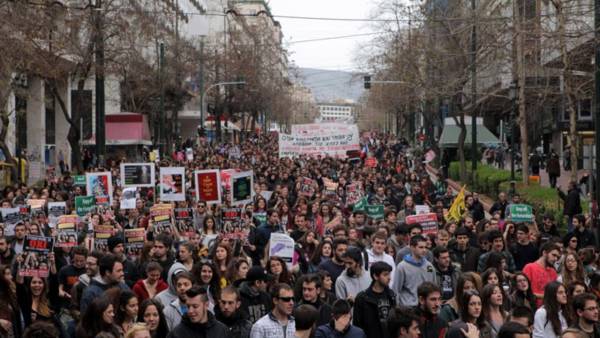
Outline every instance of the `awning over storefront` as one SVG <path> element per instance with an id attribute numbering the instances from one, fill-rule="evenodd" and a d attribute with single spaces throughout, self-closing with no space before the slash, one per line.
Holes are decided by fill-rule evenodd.
<path id="1" fill-rule="evenodd" d="M 448 119 L 446 119 L 446 123 L 442 132 L 439 143 L 439 146 L 443 148 L 456 148 L 458 145 L 458 141 L 460 133 L 460 127 L 455 124 L 453 120 L 449 123 Z M 478 123 L 476 126 L 477 134 L 477 144 L 487 146 L 499 146 L 501 143 L 499 139 L 489 130 L 483 125 Z M 471 127 L 470 123 L 466 125 L 467 132 L 466 133 L 465 145 L 471 145 Z"/>
<path id="2" fill-rule="evenodd" d="M 152 145 L 149 127 L 147 121 L 146 116 L 142 114 L 130 113 L 121 113 L 117 114 L 106 115 L 105 119 L 106 123 L 105 127 L 106 133 L 106 146 L 131 145 Z M 95 145 L 95 134 L 89 139 L 81 142 L 86 145 Z"/>

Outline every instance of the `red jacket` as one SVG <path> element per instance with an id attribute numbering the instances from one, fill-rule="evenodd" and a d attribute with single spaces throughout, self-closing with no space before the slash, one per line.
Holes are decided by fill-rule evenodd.
<path id="1" fill-rule="evenodd" d="M 145 300 L 151 297 L 150 296 L 146 288 L 144 283 L 144 279 L 141 279 L 137 281 L 133 287 L 133 292 L 136 294 L 138 298 L 140 303 L 144 300 Z M 168 288 L 168 284 L 161 279 L 157 282 L 156 289 L 156 294 Z"/>

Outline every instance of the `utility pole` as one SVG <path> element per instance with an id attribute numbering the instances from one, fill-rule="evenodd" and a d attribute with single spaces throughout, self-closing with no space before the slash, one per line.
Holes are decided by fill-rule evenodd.
<path id="1" fill-rule="evenodd" d="M 97 162 L 98 165 L 103 165 L 104 163 L 106 149 L 105 145 L 106 141 L 105 128 L 105 95 L 104 72 L 104 45 L 102 9 L 102 0 L 97 0 L 94 10 L 95 23 L 96 25 L 95 30 L 95 87 L 96 133 L 95 137 Z"/>
<path id="2" fill-rule="evenodd" d="M 204 37 L 201 37 L 200 46 L 200 54 L 199 77 L 199 91 L 201 95 L 200 106 L 200 133 L 203 137 L 205 132 L 204 129 L 204 108 L 203 103 L 204 81 Z"/>
<path id="3" fill-rule="evenodd" d="M 471 181 L 474 185 L 475 179 L 475 175 L 477 168 L 477 128 L 476 124 L 477 114 L 477 88 L 476 75 L 477 77 L 476 68 L 477 46 L 477 35 L 476 0 L 471 0 L 471 5 L 473 14 L 473 25 L 471 35 L 471 74 L 472 80 L 471 84 L 472 96 L 472 122 L 471 129 L 472 127 L 471 135 L 472 133 L 471 146 L 472 168 L 472 174 Z"/>
<path id="4" fill-rule="evenodd" d="M 594 16 L 595 38 L 594 42 L 595 46 L 595 61 L 594 65 L 595 75 L 594 79 L 595 81 L 594 101 L 595 131 L 595 181 L 594 179 L 595 199 L 596 205 L 600 199 L 600 185 L 598 181 L 600 178 L 600 39 L 600 0 L 594 0 Z M 571 165 L 577 165 L 576 163 Z"/>
<path id="5" fill-rule="evenodd" d="M 165 49 L 164 44 L 162 41 L 160 44 L 159 69 L 159 78 L 160 94 L 159 109 L 160 119 L 159 128 L 159 132 L 157 136 L 157 142 L 160 148 L 162 153 L 165 153 L 165 128 L 164 130 L 165 122 L 164 92 L 164 55 Z"/>

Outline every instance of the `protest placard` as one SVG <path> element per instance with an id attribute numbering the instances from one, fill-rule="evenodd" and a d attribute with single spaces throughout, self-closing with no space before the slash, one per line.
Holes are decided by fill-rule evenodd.
<path id="1" fill-rule="evenodd" d="M 166 233 L 169 234 L 173 233 L 172 225 L 172 206 L 169 204 L 158 204 L 153 206 L 150 210 L 150 215 L 153 221 L 153 231 L 155 235 L 162 233 Z"/>
<path id="2" fill-rule="evenodd" d="M 112 177 L 110 172 L 97 172 L 93 173 L 86 173 L 86 191 L 88 196 L 95 196 L 95 205 L 111 205 L 112 203 L 113 188 L 112 183 Z"/>
<path id="3" fill-rule="evenodd" d="M 76 212 L 78 216 L 83 217 L 87 214 L 93 212 L 93 211 L 96 207 L 96 200 L 94 196 L 76 196 L 75 199 L 75 206 Z"/>
<path id="4" fill-rule="evenodd" d="M 50 237 L 27 235 L 24 240 L 23 251 L 23 262 L 19 265 L 18 270 L 19 276 L 28 277 L 37 277 L 44 278 L 49 276 L 49 266 L 48 255 L 53 249 L 53 239 Z"/>
<path id="5" fill-rule="evenodd" d="M 79 220 L 78 215 L 63 215 L 58 218 L 57 223 L 57 228 L 56 247 L 72 247 L 77 246 L 77 234 L 76 227 Z"/>
<path id="6" fill-rule="evenodd" d="M 270 237 L 269 246 L 269 257 L 276 256 L 282 258 L 283 261 L 286 262 L 288 269 L 291 269 L 293 261 L 295 241 L 289 236 L 284 234 L 278 233 L 271 233 Z"/>
<path id="7" fill-rule="evenodd" d="M 4 236 L 14 236 L 14 228 L 16 224 L 22 221 L 21 208 L 16 207 L 14 208 L 0 208 L 0 211 L 2 215 L 2 220 L 4 224 Z"/>
<path id="8" fill-rule="evenodd" d="M 365 208 L 366 213 L 369 218 L 376 220 L 383 219 L 384 217 L 384 205 L 367 205 Z"/>
<path id="9" fill-rule="evenodd" d="M 315 186 L 314 188 L 315 183 L 313 179 L 307 177 L 303 177 L 302 179 L 301 177 L 300 184 L 299 195 L 304 196 L 310 198 L 314 195 L 315 191 Z"/>
<path id="10" fill-rule="evenodd" d="M 121 179 L 121 183 L 123 187 L 155 187 L 155 167 L 154 163 L 121 163 L 120 169 Z"/>
<path id="11" fill-rule="evenodd" d="M 49 202 L 48 205 L 48 223 L 51 228 L 55 227 L 58 222 L 59 217 L 65 214 L 66 214 L 66 202 Z"/>
<path id="12" fill-rule="evenodd" d="M 74 186 L 85 187 L 86 185 L 86 179 L 85 175 L 77 175 L 73 176 L 73 184 Z"/>
<path id="13" fill-rule="evenodd" d="M 193 209 L 189 208 L 175 208 L 174 211 L 175 224 L 182 240 L 188 240 L 197 232 L 194 226 L 193 217 Z"/>
<path id="14" fill-rule="evenodd" d="M 292 125 L 292 134 L 287 134 L 279 133 L 279 158 L 292 157 L 297 157 L 301 155 L 316 156 L 324 156 L 328 155 L 334 157 L 343 158 L 347 158 L 347 151 L 356 150 L 360 149 L 358 129 L 356 125 L 329 123 L 318 124 Z"/>
<path id="15" fill-rule="evenodd" d="M 362 190 L 358 184 L 355 183 L 347 185 L 346 190 L 346 204 L 349 206 L 358 203 L 363 196 L 364 195 Z"/>
<path id="16" fill-rule="evenodd" d="M 428 205 L 415 205 L 415 213 L 418 214 L 422 214 L 431 213 L 430 208 Z"/>
<path id="17" fill-rule="evenodd" d="M 423 214 L 407 216 L 405 220 L 406 224 L 413 224 L 417 223 L 421 225 L 423 230 L 422 233 L 424 235 L 432 234 L 436 234 L 438 229 L 437 215 L 434 213 L 426 213 L 428 214 Z"/>
<path id="18" fill-rule="evenodd" d="M 231 196 L 231 204 L 234 205 L 247 204 L 252 202 L 253 192 L 253 171 L 246 171 L 244 172 L 236 173 L 231 176 L 231 185 L 232 189 Z"/>
<path id="19" fill-rule="evenodd" d="M 110 225 L 99 225 L 94 228 L 94 248 L 99 251 L 104 252 L 108 252 L 108 239 L 112 236 L 114 228 Z"/>
<path id="20" fill-rule="evenodd" d="M 160 200 L 164 202 L 165 201 L 185 201 L 185 167 L 160 167 Z"/>
<path id="21" fill-rule="evenodd" d="M 526 204 L 509 204 L 509 213 L 511 221 L 516 222 L 532 222 L 534 218 L 533 214 L 533 210 L 531 206 Z"/>
<path id="22" fill-rule="evenodd" d="M 194 172 L 195 182 L 195 190 L 196 196 L 199 201 L 204 201 L 208 204 L 220 204 L 222 199 L 221 185 L 220 176 L 219 170 L 202 170 Z"/>
<path id="23" fill-rule="evenodd" d="M 128 188 L 124 188 L 122 194 L 120 204 L 120 208 L 125 210 L 128 209 L 135 209 L 136 207 L 137 188 L 135 187 L 126 187 Z"/>
<path id="24" fill-rule="evenodd" d="M 128 257 L 139 257 L 143 248 L 145 239 L 145 228 L 134 228 L 132 229 L 124 229 L 125 243 L 125 252 Z"/>

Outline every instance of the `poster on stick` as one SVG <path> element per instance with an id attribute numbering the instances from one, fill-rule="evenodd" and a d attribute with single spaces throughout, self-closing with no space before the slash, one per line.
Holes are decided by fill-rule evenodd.
<path id="1" fill-rule="evenodd" d="M 144 245 L 145 235 L 145 228 L 135 228 L 131 229 L 124 229 L 125 243 L 125 252 L 128 257 L 140 257 L 140 255 Z"/>
<path id="2" fill-rule="evenodd" d="M 125 187 L 155 187 L 155 167 L 154 163 L 121 163 L 120 169 L 121 177 L 121 184 Z"/>
<path id="3" fill-rule="evenodd" d="M 112 185 L 112 177 L 110 172 L 96 172 L 94 173 L 86 173 L 86 191 L 88 196 L 95 196 L 95 205 L 112 205 L 113 186 Z"/>
<path id="4" fill-rule="evenodd" d="M 53 249 L 53 238 L 49 237 L 28 235 L 24 239 L 23 254 L 23 262 L 19 264 L 19 276 L 28 277 L 37 277 L 44 278 L 49 276 L 49 264 L 48 255 Z"/>
<path id="5" fill-rule="evenodd" d="M 78 215 L 63 215 L 59 217 L 57 224 L 57 230 L 56 247 L 65 247 L 69 248 L 72 247 L 77 246 L 77 234 L 76 227 L 79 220 Z"/>
<path id="6" fill-rule="evenodd" d="M 423 235 L 436 234 L 438 229 L 438 222 L 436 213 L 426 213 L 424 214 L 406 216 L 406 221 L 405 219 L 406 224 L 413 224 L 417 223 L 421 225 L 423 230 L 422 233 Z"/>
<path id="7" fill-rule="evenodd" d="M 165 201 L 185 201 L 185 167 L 160 167 L 160 200 L 164 202 Z"/>
<path id="8" fill-rule="evenodd" d="M 288 269 L 291 269 L 293 261 L 295 241 L 289 236 L 284 234 L 278 233 L 271 233 L 270 237 L 269 246 L 269 257 L 276 256 L 282 258 L 282 260 L 286 262 Z"/>
<path id="9" fill-rule="evenodd" d="M 199 201 L 204 201 L 208 204 L 220 204 L 222 200 L 222 196 L 220 176 L 219 170 L 201 170 L 194 172 L 195 182 L 195 193 Z"/>
<path id="10" fill-rule="evenodd" d="M 231 184 L 232 188 L 231 199 L 231 204 L 236 205 L 252 203 L 253 191 L 253 171 L 246 171 L 244 172 L 236 173 L 231 176 Z"/>

